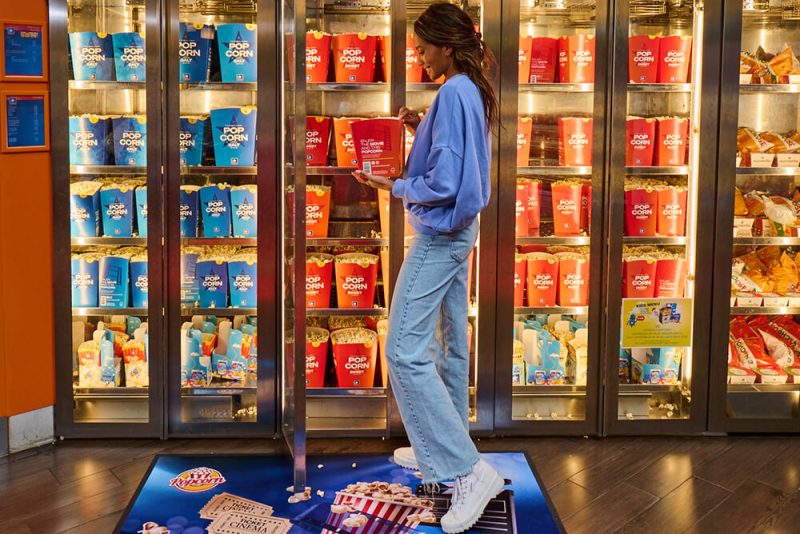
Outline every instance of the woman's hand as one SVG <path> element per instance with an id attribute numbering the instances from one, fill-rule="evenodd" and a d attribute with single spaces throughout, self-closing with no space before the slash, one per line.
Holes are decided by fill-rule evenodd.
<path id="1" fill-rule="evenodd" d="M 398 116 L 403 122 L 407 126 L 415 133 L 419 125 L 421 120 L 418 112 L 404 106 L 400 108 Z"/>
<path id="2" fill-rule="evenodd" d="M 388 178 L 367 173 L 357 170 L 352 173 L 355 178 L 361 183 L 377 189 L 387 190 L 391 190 L 393 186 L 392 180 Z"/>

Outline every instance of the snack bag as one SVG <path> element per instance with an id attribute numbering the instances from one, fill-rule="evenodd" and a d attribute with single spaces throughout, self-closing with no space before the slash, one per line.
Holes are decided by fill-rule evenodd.
<path id="1" fill-rule="evenodd" d="M 111 36 L 114 50 L 114 63 L 116 75 L 116 80 L 120 82 L 141 82 L 146 81 L 146 60 L 145 37 L 143 33 L 129 32 L 131 33 L 116 33 Z"/>
<path id="2" fill-rule="evenodd" d="M 514 307 L 520 307 L 524 306 L 524 296 L 526 281 L 527 264 L 528 258 L 522 254 L 515 254 L 514 288 Z"/>
<path id="3" fill-rule="evenodd" d="M 199 189 L 199 201 L 202 208 L 203 237 L 230 237 L 231 233 L 231 188 L 229 184 L 218 184 L 205 186 Z"/>
<path id="4" fill-rule="evenodd" d="M 530 155 L 530 147 L 532 131 L 532 119 L 529 117 L 519 117 L 517 129 L 517 167 L 525 167 L 529 165 Z"/>
<path id="5" fill-rule="evenodd" d="M 320 388 L 324 386 L 330 337 L 330 333 L 326 329 L 310 327 L 306 329 L 306 371 L 305 375 L 307 388 Z"/>
<path id="6" fill-rule="evenodd" d="M 374 255 L 363 253 L 349 253 L 335 256 L 335 268 L 337 288 L 337 302 L 339 308 L 372 308 L 375 300 L 375 294 L 377 286 L 377 280 L 379 257 Z"/>
<path id="7" fill-rule="evenodd" d="M 147 165 L 147 135 L 146 118 L 143 114 L 138 116 L 125 116 L 112 119 L 115 164 L 119 166 L 136 166 L 143 167 Z"/>
<path id="8" fill-rule="evenodd" d="M 215 34 L 214 27 L 210 25 L 181 23 L 179 29 L 179 75 L 181 82 L 207 82 L 209 75 L 211 45 Z"/>
<path id="9" fill-rule="evenodd" d="M 100 232 L 100 190 L 103 185 L 100 181 L 79 181 L 70 184 L 70 213 L 71 237 L 97 237 Z"/>
<path id="10" fill-rule="evenodd" d="M 363 33 L 337 34 L 332 37 L 333 56 L 335 67 L 335 78 L 337 83 L 368 83 L 374 81 L 377 43 L 377 37 Z"/>
<path id="11" fill-rule="evenodd" d="M 659 46 L 658 83 L 685 83 L 689 81 L 689 68 L 691 60 L 692 42 L 692 36 L 670 35 L 661 38 Z"/>
<path id="12" fill-rule="evenodd" d="M 521 84 L 529 83 L 531 67 L 531 50 L 533 37 L 529 35 L 526 36 L 520 35 L 519 42 L 518 73 L 518 82 Z"/>
<path id="13" fill-rule="evenodd" d="M 531 42 L 530 65 L 529 79 L 525 82 L 534 83 L 554 83 L 556 80 L 557 68 L 559 64 L 559 40 L 554 38 L 546 37 L 534 37 Z"/>
<path id="14" fill-rule="evenodd" d="M 594 83 L 594 69 L 595 39 L 593 35 L 579 34 L 578 35 L 562 36 L 559 40 L 558 56 L 559 60 L 558 69 L 560 83 Z"/>
<path id="15" fill-rule="evenodd" d="M 556 236 L 561 236 L 580 235 L 582 231 L 582 224 L 583 220 L 582 209 L 582 195 L 583 183 L 573 180 L 560 180 L 552 183 L 551 188 L 552 201 L 554 225 L 554 232 Z"/>
<path id="16" fill-rule="evenodd" d="M 114 165 L 114 141 L 112 131 L 112 119 L 105 116 L 93 115 L 69 116 L 69 138 L 70 142 L 69 159 L 70 165 Z"/>
<path id="17" fill-rule="evenodd" d="M 327 162 L 329 144 L 332 121 L 331 117 L 313 116 L 306 117 L 306 157 L 308 166 L 324 166 Z"/>
<path id="18" fill-rule="evenodd" d="M 359 328 L 351 329 L 342 329 L 331 333 L 331 341 L 333 349 L 334 363 L 337 377 L 338 387 L 360 387 L 369 388 L 374 386 L 378 344 L 376 331 Z"/>
<path id="19" fill-rule="evenodd" d="M 518 179 L 516 189 L 515 214 L 515 233 L 516 237 L 525 237 L 529 235 L 529 215 L 528 213 L 530 192 L 528 183 Z"/>
<path id="20" fill-rule="evenodd" d="M 231 188 L 230 193 L 232 213 L 232 232 L 234 237 L 249 238 L 257 237 L 257 186 L 253 184 L 247 184 Z"/>
<path id="21" fill-rule="evenodd" d="M 255 166 L 255 158 L 257 111 L 255 107 L 249 106 L 213 109 L 210 113 L 211 129 L 213 137 L 213 148 L 216 166 L 221 167 Z"/>
<path id="22" fill-rule="evenodd" d="M 637 183 L 625 183 L 625 236 L 654 236 L 657 234 L 658 213 L 658 193 L 654 188 L 646 186 L 643 187 Z"/>
<path id="23" fill-rule="evenodd" d="M 590 271 L 589 256 L 583 254 L 568 252 L 563 252 L 555 254 L 559 260 L 558 306 L 575 307 L 588 306 L 588 300 Z"/>
<path id="24" fill-rule="evenodd" d="M 198 224 L 199 186 L 191 185 L 180 185 L 180 233 L 182 238 L 190 237 L 192 238 L 197 237 Z"/>
<path id="25" fill-rule="evenodd" d="M 232 24 L 220 24 L 216 26 L 218 48 L 220 60 L 221 79 L 222 83 L 254 83 L 258 81 L 257 72 L 257 33 L 255 24 L 246 24 L 234 23 Z"/>
<path id="26" fill-rule="evenodd" d="M 109 184 L 103 186 L 100 191 L 101 214 L 103 225 L 103 234 L 107 237 L 131 237 L 133 230 L 134 210 L 134 185 L 122 184 Z"/>
<path id="27" fill-rule="evenodd" d="M 199 283 L 199 297 L 200 307 L 205 308 L 224 308 L 228 306 L 228 264 L 225 256 L 209 252 L 199 258 L 196 265 L 197 278 Z"/>
<path id="28" fill-rule="evenodd" d="M 324 238 L 328 236 L 329 228 L 329 220 L 331 204 L 331 188 L 328 186 L 314 185 L 307 185 L 306 190 L 306 216 L 305 220 L 306 230 L 306 236 L 312 238 Z"/>
<path id="29" fill-rule="evenodd" d="M 626 166 L 648 166 L 652 165 L 656 140 L 656 120 L 651 118 L 629 117 L 626 123 Z"/>
<path id="30" fill-rule="evenodd" d="M 364 172 L 380 176 L 395 177 L 401 176 L 404 162 L 403 153 L 403 138 L 404 130 L 402 122 L 395 118 L 380 118 L 376 119 L 366 119 L 352 123 L 351 128 L 356 155 L 359 165 Z"/>
<path id="31" fill-rule="evenodd" d="M 528 217 L 528 235 L 533 236 L 539 235 L 539 231 L 541 218 L 542 188 L 542 182 L 537 179 L 525 179 L 528 184 L 528 207 L 527 211 Z"/>
<path id="32" fill-rule="evenodd" d="M 111 36 L 105 33 L 85 32 L 71 32 L 69 36 L 71 59 L 74 81 L 114 81 L 114 47 Z"/>
<path id="33" fill-rule="evenodd" d="M 591 166 L 592 158 L 593 119 L 580 117 L 558 117 L 558 132 L 559 140 L 558 145 L 559 161 L 559 165 L 564 166 Z"/>
<path id="34" fill-rule="evenodd" d="M 657 234 L 664 236 L 685 236 L 687 191 L 683 186 L 664 186 L 657 189 L 658 204 L 657 205 L 658 215 Z"/>
<path id="35" fill-rule="evenodd" d="M 352 124 L 357 121 L 362 120 L 355 118 L 334 118 L 333 121 L 334 130 L 337 166 L 342 167 L 358 167 L 358 159 L 356 155 L 355 146 L 352 133 Z"/>
<path id="36" fill-rule="evenodd" d="M 123 356 L 125 372 L 125 387 L 138 387 L 145 388 L 149 386 L 149 372 L 147 360 L 147 337 L 144 331 L 138 332 L 134 334 L 134 339 L 129 340 L 123 347 Z"/>
<path id="37" fill-rule="evenodd" d="M 656 260 L 651 257 L 644 255 L 635 255 L 631 254 L 623 257 L 623 285 L 622 292 L 623 298 L 638 298 L 649 299 L 654 298 L 656 291 L 657 265 Z"/>
<path id="38" fill-rule="evenodd" d="M 129 264 L 131 287 L 131 306 L 135 308 L 144 308 L 148 307 L 148 288 L 149 284 L 148 273 L 148 256 L 146 251 L 144 251 L 132 257 Z"/>
<path id="39" fill-rule="evenodd" d="M 198 166 L 202 165 L 204 151 L 206 144 L 210 139 L 209 118 L 206 116 L 187 116 L 180 119 L 180 131 L 179 135 L 180 157 L 180 165 L 183 167 Z"/>
<path id="40" fill-rule="evenodd" d="M 228 264 L 228 282 L 230 290 L 230 306 L 234 307 L 249 308 L 255 308 L 257 305 L 257 290 L 258 286 L 257 265 L 258 256 L 254 247 L 248 249 L 244 249 L 230 257 Z"/>
<path id="41" fill-rule="evenodd" d="M 334 257 L 328 254 L 314 253 L 307 256 L 305 293 L 306 307 L 310 309 L 315 308 L 326 308 L 330 307 L 333 276 Z"/>
<path id="42" fill-rule="evenodd" d="M 659 117 L 657 120 L 657 136 L 658 148 L 655 152 L 655 164 L 661 166 L 681 166 L 686 164 L 689 128 L 689 120 L 685 118 L 673 117 Z"/>

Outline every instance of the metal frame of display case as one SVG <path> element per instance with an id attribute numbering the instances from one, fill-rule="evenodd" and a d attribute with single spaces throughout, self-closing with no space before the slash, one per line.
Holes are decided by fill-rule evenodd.
<path id="1" fill-rule="evenodd" d="M 609 152 L 608 229 L 609 251 L 606 263 L 605 288 L 606 292 L 604 406 L 604 435 L 685 434 L 700 434 L 706 429 L 708 372 L 710 333 L 706 325 L 711 314 L 711 297 L 712 271 L 701 267 L 713 263 L 714 195 L 698 193 L 697 198 L 695 283 L 692 348 L 692 388 L 690 413 L 688 419 L 618 419 L 618 404 L 621 391 L 618 376 L 618 355 L 620 350 L 622 241 L 612 236 L 623 236 L 624 214 L 624 179 L 627 174 L 625 163 L 625 143 L 610 143 Z M 717 124 L 719 89 L 719 65 L 721 26 L 715 22 L 722 20 L 722 6 L 717 2 L 705 2 L 702 39 L 704 58 L 701 77 L 701 93 L 694 96 L 701 99 L 701 116 L 694 118 L 700 122 L 689 126 L 693 131 L 699 127 L 699 147 L 697 176 L 714 176 L 716 168 Z M 609 63 L 614 66 L 610 115 L 612 139 L 625 139 L 628 86 L 628 41 L 629 15 L 627 3 L 617 1 L 614 24 L 614 49 L 617 53 Z M 637 385 L 629 389 L 629 395 L 648 394 L 659 389 Z"/>
<path id="2" fill-rule="evenodd" d="M 50 0 L 49 5 L 51 109 L 50 111 L 53 185 L 54 297 L 56 389 L 55 423 L 57 436 L 68 438 L 126 437 L 160 437 L 164 435 L 164 383 L 163 366 L 165 351 L 163 325 L 163 269 L 161 211 L 161 144 L 150 142 L 147 148 L 148 222 L 148 237 L 130 243 L 147 244 L 149 289 L 148 308 L 149 366 L 148 423 L 124 423 L 76 422 L 73 415 L 74 394 L 73 389 L 72 340 L 71 318 L 85 313 L 73 313 L 71 306 L 70 258 L 71 252 L 69 183 L 72 171 L 89 174 L 102 173 L 103 169 L 69 168 L 68 119 L 69 81 L 68 0 Z M 162 112 L 160 83 L 162 65 L 160 0 L 145 0 L 145 9 L 147 82 L 146 89 L 147 134 L 149 139 L 161 139 Z M 99 397 L 121 393 L 119 400 L 133 399 L 142 394 L 127 388 L 108 388 L 101 391 L 93 390 L 90 395 Z M 114 315 L 125 310 L 93 309 L 97 315 Z M 136 168 L 141 175 L 146 170 Z"/>
<path id="3" fill-rule="evenodd" d="M 277 135 L 278 116 L 268 111 L 276 109 L 278 104 L 275 68 L 278 58 L 276 45 L 277 25 L 275 2 L 259 2 L 256 16 L 259 78 L 256 100 L 258 109 L 266 111 L 258 114 L 256 125 L 257 136 L 263 141 L 257 144 L 257 169 L 247 169 L 246 174 L 256 174 L 256 184 L 260 193 L 257 199 L 258 261 L 257 318 L 260 329 L 257 383 L 255 387 L 257 413 L 255 422 L 182 422 L 183 393 L 180 384 L 180 325 L 184 314 L 180 298 L 181 271 L 180 266 L 180 224 L 178 210 L 173 208 L 180 204 L 180 178 L 183 174 L 180 167 L 179 141 L 180 119 L 180 83 L 177 53 L 169 54 L 165 62 L 164 89 L 165 126 L 164 130 L 165 148 L 164 226 L 166 235 L 165 261 L 167 368 L 166 435 L 170 437 L 274 437 L 277 433 L 277 296 L 276 263 L 270 260 L 277 257 L 277 219 L 273 216 L 277 211 L 277 144 L 269 141 Z M 180 17 L 178 0 L 165 0 L 164 29 L 165 50 L 178 51 Z M 202 389 L 196 393 L 228 395 L 241 393 L 244 388 Z M 216 174 L 236 174 L 236 170 L 224 169 Z M 202 314 L 214 310 L 194 310 Z M 224 309 L 231 314 L 235 309 Z"/>
<path id="4" fill-rule="evenodd" d="M 611 56 L 609 26 L 610 4 L 603 0 L 598 0 L 595 13 L 595 77 L 592 113 L 594 118 L 592 157 L 596 165 L 579 171 L 592 178 L 592 236 L 579 241 L 536 239 L 537 243 L 590 244 L 590 267 L 592 275 L 589 294 L 589 325 L 587 386 L 512 386 L 513 323 L 515 314 L 513 276 L 496 276 L 496 333 L 494 341 L 496 354 L 495 371 L 495 433 L 499 435 L 598 435 L 600 423 L 600 381 L 602 354 L 603 280 L 599 274 L 604 272 L 605 244 L 604 228 L 606 121 L 596 120 L 606 116 L 608 76 L 607 62 Z M 514 214 L 516 178 L 529 173 L 518 171 L 516 164 L 516 128 L 519 101 L 518 56 L 520 17 L 520 1 L 504 2 L 501 59 L 501 116 L 505 126 L 501 132 L 499 163 L 499 183 L 496 188 L 498 203 L 496 219 L 497 231 L 497 272 L 513 273 L 513 265 L 501 271 L 499 265 L 508 265 L 508 259 L 513 260 L 516 242 L 514 218 L 508 214 Z M 542 419 L 521 420 L 512 418 L 512 405 L 515 390 L 519 394 L 579 398 L 584 399 L 585 415 L 584 419 Z M 537 308 L 536 313 L 570 313 L 576 310 Z M 558 175 L 567 174 L 557 167 L 545 167 L 540 171 Z M 567 84 L 567 91 L 588 90 L 583 84 Z M 550 91 L 560 90 L 560 84 L 546 84 Z"/>
<path id="5" fill-rule="evenodd" d="M 731 418 L 727 409 L 728 400 L 727 363 L 729 324 L 731 313 L 730 299 L 731 293 L 730 282 L 733 247 L 736 241 L 731 230 L 734 217 L 733 194 L 737 173 L 788 174 L 788 169 L 773 168 L 763 169 L 736 169 L 737 131 L 739 124 L 739 60 L 742 40 L 743 12 L 742 0 L 726 0 L 724 4 L 724 22 L 721 37 L 722 48 L 719 129 L 719 145 L 717 166 L 716 227 L 713 274 L 714 278 L 713 297 L 713 314 L 711 320 L 710 374 L 709 397 L 709 432 L 716 433 L 756 432 L 800 433 L 800 418 Z M 749 392 L 753 394 L 760 385 L 756 384 L 752 386 L 736 386 L 740 393 Z M 777 392 L 786 391 L 786 387 L 778 386 L 770 389 Z M 796 314 L 797 310 L 786 309 L 785 313 Z M 784 238 L 789 240 L 782 244 L 792 244 L 792 238 Z M 764 240 L 762 244 L 770 244 L 774 241 Z M 750 309 L 754 313 L 765 310 Z M 788 390 L 792 390 L 794 385 L 790 384 Z"/>

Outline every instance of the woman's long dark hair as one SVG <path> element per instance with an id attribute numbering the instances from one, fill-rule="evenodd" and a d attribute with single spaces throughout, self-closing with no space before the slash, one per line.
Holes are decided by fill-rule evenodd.
<path id="1" fill-rule="evenodd" d="M 458 70 L 468 76 L 479 89 L 483 103 L 487 124 L 491 128 L 498 123 L 499 114 L 496 94 L 489 79 L 490 73 L 496 72 L 497 60 L 482 38 L 481 33 L 476 31 L 473 21 L 464 11 L 455 5 L 443 2 L 431 4 L 414 23 L 414 30 L 416 35 L 435 46 L 452 48 L 455 66 Z"/>

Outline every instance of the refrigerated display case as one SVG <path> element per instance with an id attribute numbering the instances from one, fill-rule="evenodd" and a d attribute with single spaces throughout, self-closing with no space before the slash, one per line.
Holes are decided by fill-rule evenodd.
<path id="1" fill-rule="evenodd" d="M 800 432 L 800 362 L 796 335 L 800 301 L 796 297 L 798 279 L 795 258 L 799 243 L 795 204 L 800 175 L 797 141 L 800 70 L 795 51 L 800 43 L 800 2 L 775 0 L 758 2 L 727 1 L 725 11 L 719 162 L 715 281 L 715 312 L 712 326 L 710 431 L 718 432 Z"/>
<path id="2" fill-rule="evenodd" d="M 598 420 L 602 304 L 604 181 L 606 123 L 605 118 L 609 5 L 605 2 L 583 1 L 526 1 L 507 3 L 504 15 L 501 100 L 504 128 L 501 132 L 497 252 L 498 270 L 496 300 L 497 311 L 495 429 L 499 434 L 597 434 Z"/>
<path id="3" fill-rule="evenodd" d="M 160 193 L 160 146 L 146 140 L 159 137 L 161 121 L 159 98 L 160 44 L 156 1 L 71 0 L 50 2 L 53 177 L 55 299 L 57 367 L 57 432 L 64 437 L 121 436 L 160 436 L 162 420 L 162 329 Z"/>
<path id="4" fill-rule="evenodd" d="M 357 182 L 351 174 L 358 167 L 350 124 L 364 118 L 395 117 L 401 106 L 408 104 L 422 108 L 429 106 L 439 85 L 416 77 L 416 54 L 410 34 L 414 19 L 430 2 L 374 2 L 367 6 L 317 0 L 296 5 L 296 24 L 291 45 L 305 51 L 305 62 L 284 85 L 287 98 L 295 103 L 286 139 L 306 139 L 306 145 L 286 159 L 283 188 L 289 218 L 284 218 L 285 271 L 306 284 L 296 284 L 301 293 L 284 296 L 292 305 L 286 338 L 307 340 L 304 346 L 305 376 L 289 372 L 304 384 L 295 383 L 289 395 L 297 402 L 303 389 L 308 435 L 385 436 L 403 429 L 388 383 L 384 347 L 391 294 L 410 235 L 405 228 L 402 203 L 386 192 L 379 192 Z M 478 416 L 479 395 L 490 407 L 493 387 L 488 378 L 477 388 L 481 374 L 491 369 L 490 349 L 483 358 L 472 357 L 471 402 L 474 429 L 492 430 L 491 407 Z M 484 333 L 477 312 L 477 295 L 473 289 L 469 330 Z M 480 3 L 471 1 L 462 3 L 479 24 L 483 16 Z M 489 273 L 491 256 L 474 255 Z M 480 353 L 480 343 L 473 343 L 474 355 Z M 300 352 L 296 343 L 286 351 Z M 305 214 L 304 220 L 295 220 L 297 213 Z"/>
<path id="5" fill-rule="evenodd" d="M 706 426 L 708 345 L 708 321 L 711 310 L 711 270 L 702 268 L 713 261 L 713 180 L 717 142 L 719 27 L 721 8 L 717 3 L 683 0 L 672 2 L 617 3 L 615 14 L 614 49 L 610 139 L 606 348 L 604 433 L 701 433 Z"/>
<path id="6" fill-rule="evenodd" d="M 166 4 L 165 17 L 165 197 L 167 325 L 168 435 L 259 435 L 266 436 L 275 434 L 277 381 L 275 341 L 276 247 L 274 235 L 276 157 L 270 140 L 275 136 L 278 118 L 274 116 L 276 63 L 275 26 L 276 7 L 271 3 L 243 0 L 221 2 L 174 0 Z"/>

